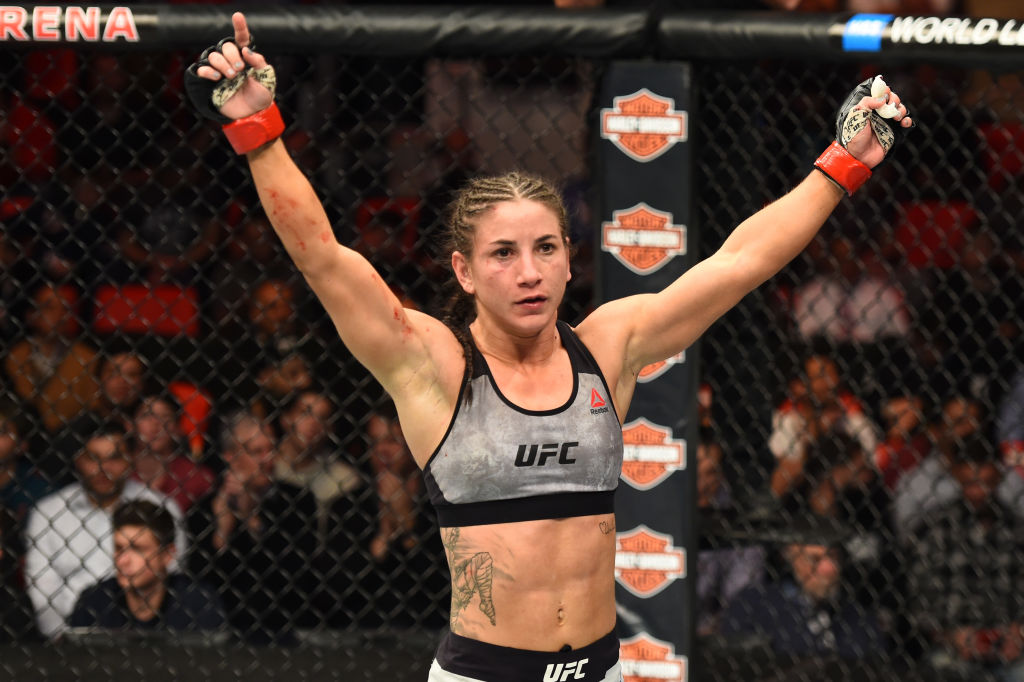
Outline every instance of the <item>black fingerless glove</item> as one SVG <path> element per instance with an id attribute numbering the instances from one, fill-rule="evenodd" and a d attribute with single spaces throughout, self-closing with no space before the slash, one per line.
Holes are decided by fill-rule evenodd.
<path id="1" fill-rule="evenodd" d="M 233 41 L 234 37 L 227 37 L 203 51 L 198 60 L 187 68 L 185 72 L 184 81 L 186 92 L 192 104 L 201 115 L 222 125 L 232 123 L 231 119 L 220 113 L 219 108 L 214 105 L 213 100 L 214 91 L 216 87 L 223 84 L 223 79 L 215 81 L 200 77 L 198 73 L 199 66 L 210 66 L 209 58 L 212 53 L 221 51 L 224 45 Z M 235 78 L 245 78 L 244 72 Z M 253 44 L 250 40 L 250 50 Z"/>

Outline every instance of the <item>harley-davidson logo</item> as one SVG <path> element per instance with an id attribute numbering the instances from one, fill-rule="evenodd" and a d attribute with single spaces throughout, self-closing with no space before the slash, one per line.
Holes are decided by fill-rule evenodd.
<path id="1" fill-rule="evenodd" d="M 657 594 L 667 587 L 671 582 L 686 575 L 685 552 L 682 548 L 673 546 L 671 536 L 655 532 L 642 524 L 628 532 L 616 534 L 615 578 L 620 584 L 637 597 L 648 598 Z"/>
<path id="2" fill-rule="evenodd" d="M 675 103 L 673 99 L 659 96 L 644 88 L 632 94 L 613 98 L 613 107 L 601 109 L 601 138 L 609 140 L 632 159 L 641 162 L 648 162 L 662 155 L 676 143 L 687 139 L 687 113 L 674 110 Z"/>
<path id="3" fill-rule="evenodd" d="M 674 645 L 654 638 L 644 632 L 632 637 L 620 641 L 620 660 L 624 682 L 683 682 L 687 679 L 688 657 L 676 655 Z"/>
<path id="4" fill-rule="evenodd" d="M 638 374 L 637 379 L 638 383 L 647 383 L 652 381 L 659 377 L 669 370 L 673 365 L 685 363 L 685 350 L 667 359 L 650 364 L 643 367 Z"/>
<path id="5" fill-rule="evenodd" d="M 612 220 L 602 224 L 602 250 L 611 254 L 628 269 L 639 275 L 647 275 L 659 270 L 672 258 L 686 253 L 686 226 L 672 224 L 673 217 L 671 213 L 656 210 L 645 203 L 641 202 L 631 208 L 612 212 Z"/>
<path id="6" fill-rule="evenodd" d="M 639 490 L 648 490 L 658 485 L 675 471 L 686 469 L 686 440 L 673 438 L 671 429 L 653 423 L 642 417 L 623 425 L 624 456 L 621 477 L 633 487 Z"/>

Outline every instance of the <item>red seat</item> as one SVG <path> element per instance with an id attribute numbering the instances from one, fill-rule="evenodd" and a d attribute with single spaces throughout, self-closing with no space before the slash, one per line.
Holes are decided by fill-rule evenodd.
<path id="1" fill-rule="evenodd" d="M 169 390 L 182 407 L 182 414 L 180 420 L 180 427 L 187 440 L 191 454 L 195 458 L 201 456 L 205 447 L 205 439 L 212 410 L 212 400 L 207 392 L 194 384 L 186 381 L 174 381 L 169 384 Z"/>
<path id="2" fill-rule="evenodd" d="M 355 222 L 360 234 L 364 232 L 376 216 L 385 213 L 392 213 L 401 217 L 403 221 L 397 241 L 408 254 L 414 250 L 417 237 L 420 208 L 419 198 L 411 197 L 401 197 L 395 198 L 384 196 L 376 196 L 364 200 L 357 209 Z"/>
<path id="3" fill-rule="evenodd" d="M 994 189 L 1002 189 L 1015 177 L 1024 174 L 1024 125 L 1012 123 L 988 123 L 979 125 L 979 131 L 986 144 L 984 151 L 984 162 L 988 176 L 988 183 Z"/>
<path id="4" fill-rule="evenodd" d="M 11 101 L 4 127 L 4 143 L 9 149 L 10 156 L 19 172 L 33 180 L 45 180 L 51 178 L 57 165 L 57 157 L 56 134 L 54 125 L 40 110 L 28 103 L 16 98 Z"/>
<path id="5" fill-rule="evenodd" d="M 958 262 L 960 252 L 965 241 L 965 233 L 977 220 L 976 210 L 965 201 L 946 202 L 934 200 L 904 203 L 901 207 L 903 218 L 898 224 L 895 231 L 896 242 L 901 246 L 908 264 L 918 268 L 936 267 L 941 268 L 950 268 Z"/>
<path id="6" fill-rule="evenodd" d="M 198 295 L 194 288 L 169 285 L 150 286 L 139 284 L 131 284 L 118 287 L 114 285 L 102 285 L 97 289 L 94 302 L 94 329 L 101 333 L 121 332 L 139 334 L 153 334 L 169 337 L 181 336 L 196 337 L 199 331 L 199 310 Z"/>

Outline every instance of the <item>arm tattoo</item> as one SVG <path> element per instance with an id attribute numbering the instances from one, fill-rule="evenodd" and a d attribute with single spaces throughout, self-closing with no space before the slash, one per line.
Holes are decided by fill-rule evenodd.
<path id="1" fill-rule="evenodd" d="M 614 521 L 610 522 L 604 521 L 599 522 L 599 528 L 602 533 L 606 535 L 615 531 L 616 527 Z"/>
<path id="2" fill-rule="evenodd" d="M 493 572 L 494 572 L 492 556 L 486 552 L 476 552 L 469 555 L 461 554 L 457 548 L 461 529 L 452 528 L 444 531 L 442 541 L 448 555 L 452 574 L 452 601 L 450 619 L 451 628 L 455 632 L 460 616 L 476 595 L 479 599 L 479 608 L 488 618 L 492 625 L 496 625 L 496 616 L 492 593 Z"/>

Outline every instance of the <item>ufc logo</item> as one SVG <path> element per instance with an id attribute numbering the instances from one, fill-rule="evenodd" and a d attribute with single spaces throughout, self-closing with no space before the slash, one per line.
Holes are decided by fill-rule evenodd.
<path id="1" fill-rule="evenodd" d="M 536 462 L 536 466 L 544 466 L 547 460 L 556 456 L 559 464 L 573 464 L 576 460 L 568 456 L 569 448 L 578 447 L 579 442 L 568 442 L 560 444 L 556 443 L 536 444 L 519 444 L 514 466 L 521 467 L 533 466 Z"/>
<path id="2" fill-rule="evenodd" d="M 578 661 L 571 662 L 564 664 L 547 664 L 545 675 L 542 682 L 565 682 L 570 679 L 585 679 L 585 674 L 582 667 L 590 660 L 586 658 Z"/>

